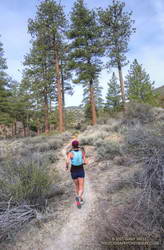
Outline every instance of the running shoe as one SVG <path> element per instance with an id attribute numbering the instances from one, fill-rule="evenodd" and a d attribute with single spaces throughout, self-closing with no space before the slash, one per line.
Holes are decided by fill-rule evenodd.
<path id="1" fill-rule="evenodd" d="M 75 199 L 76 200 L 76 204 L 79 209 L 81 208 L 81 206 L 80 199 L 77 195 Z"/>
<path id="2" fill-rule="evenodd" d="M 84 203 L 84 201 L 81 197 L 80 199 L 80 204 L 83 205 Z"/>

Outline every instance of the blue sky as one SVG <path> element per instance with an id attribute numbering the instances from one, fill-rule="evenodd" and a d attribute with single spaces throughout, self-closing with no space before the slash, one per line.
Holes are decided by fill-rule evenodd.
<path id="1" fill-rule="evenodd" d="M 142 64 L 148 74 L 149 73 L 152 81 L 155 81 L 155 88 L 164 85 L 164 26 L 164 0 L 125 0 L 127 9 L 133 11 L 133 18 L 135 21 L 136 32 L 132 37 L 129 46 L 129 51 L 127 55 L 130 63 L 137 57 L 138 62 Z M 8 72 L 14 79 L 19 80 L 21 79 L 21 72 L 23 68 L 22 63 L 24 59 L 24 55 L 29 52 L 30 44 L 30 37 L 27 33 L 27 26 L 28 18 L 32 18 L 35 16 L 36 8 L 40 1 L 41 0 L 0 0 L 0 31 L 1 37 L 0 39 L 4 46 L 5 56 L 7 58 Z M 66 95 L 66 106 L 78 105 L 82 102 L 82 87 L 76 86 L 74 95 L 71 97 Z M 95 8 L 100 7 L 105 8 L 112 2 L 109 0 L 105 0 L 101 1 L 97 0 L 85 0 L 86 3 L 89 8 Z M 109 73 L 105 70 L 103 70 L 100 76 L 100 82 L 104 89 L 103 92 L 103 96 L 105 96 L 107 88 L 107 83 L 111 77 L 111 73 Z M 67 15 L 73 6 L 74 0 L 61 0 L 62 5 L 64 5 Z M 126 75 L 129 66 L 123 68 L 124 75 Z"/>

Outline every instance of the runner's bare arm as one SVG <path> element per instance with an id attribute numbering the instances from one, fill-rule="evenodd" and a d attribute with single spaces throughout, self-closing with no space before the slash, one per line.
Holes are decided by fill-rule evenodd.
<path id="1" fill-rule="evenodd" d="M 66 169 L 68 169 L 70 161 L 70 160 L 72 157 L 72 153 L 68 152 L 67 154 L 66 163 Z"/>
<path id="2" fill-rule="evenodd" d="M 86 158 L 86 154 L 87 153 L 83 152 L 83 156 L 84 164 L 88 164 L 88 160 Z"/>

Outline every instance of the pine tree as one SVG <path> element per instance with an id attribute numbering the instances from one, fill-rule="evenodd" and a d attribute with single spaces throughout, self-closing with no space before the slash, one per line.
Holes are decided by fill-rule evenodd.
<path id="1" fill-rule="evenodd" d="M 42 69 L 43 75 L 41 79 L 43 80 L 45 86 L 44 88 L 45 118 L 47 122 L 48 120 L 48 107 L 49 99 L 48 101 L 49 96 L 53 97 L 49 93 L 49 89 L 53 89 L 50 86 L 49 81 L 52 76 L 52 67 L 54 71 L 53 81 L 51 81 L 54 85 L 57 96 L 58 108 L 59 125 L 59 129 L 61 132 L 64 131 L 64 126 L 63 103 L 63 94 L 64 88 L 62 85 L 62 70 L 61 66 L 62 66 L 61 60 L 63 59 L 63 42 L 66 26 L 66 19 L 63 11 L 63 7 L 59 4 L 52 0 L 46 0 L 41 2 L 37 9 L 36 16 L 34 20 L 30 19 L 29 20 L 28 30 L 31 34 L 35 42 L 36 48 L 41 55 L 40 62 L 42 65 Z M 46 123 L 46 130 L 48 130 L 48 122 Z"/>
<path id="2" fill-rule="evenodd" d="M 52 88 L 53 90 L 52 84 L 54 71 L 52 67 L 48 65 L 48 51 L 46 54 L 44 50 L 39 50 L 38 46 L 39 45 L 34 42 L 33 42 L 31 51 L 30 52 L 25 58 L 24 64 L 26 67 L 24 71 L 23 80 L 22 84 L 24 84 L 24 88 L 28 90 L 31 94 L 33 101 L 35 101 L 42 106 L 42 108 L 44 111 L 44 118 L 45 130 L 46 134 L 49 130 L 48 117 L 48 97 L 51 92 Z"/>
<path id="3" fill-rule="evenodd" d="M 27 136 L 27 128 L 29 132 L 29 122 L 31 117 L 31 113 L 35 111 L 33 111 L 33 106 L 31 102 L 31 96 L 26 89 L 22 87 L 22 83 L 19 83 L 13 80 L 11 92 L 12 94 L 11 99 L 11 103 L 12 105 L 11 110 L 12 114 L 11 115 L 13 119 L 13 124 L 12 124 L 14 128 L 13 135 L 16 135 L 16 130 L 17 132 L 16 126 L 16 122 L 19 121 L 23 123 L 24 136 Z"/>
<path id="4" fill-rule="evenodd" d="M 7 74 L 5 70 L 7 69 L 7 65 L 5 57 L 4 59 L 4 54 L 3 45 L 0 41 L 0 124 L 4 124 L 8 125 L 12 122 L 12 118 L 10 116 L 10 106 L 11 108 L 10 97 L 11 96 L 10 87 L 11 79 Z"/>
<path id="5" fill-rule="evenodd" d="M 108 84 L 108 91 L 106 97 L 106 101 L 105 108 L 109 110 L 111 109 L 111 110 L 115 111 L 119 110 L 120 106 L 121 106 L 121 102 L 120 87 L 118 83 L 117 84 L 117 79 L 114 72 L 113 71 L 112 77 Z"/>
<path id="6" fill-rule="evenodd" d="M 128 74 L 126 77 L 126 82 L 128 99 L 131 100 L 137 101 L 143 103 L 155 104 L 156 95 L 153 92 L 153 88 L 154 82 L 152 82 L 150 81 L 150 77 L 142 67 L 142 65 L 138 63 L 139 62 L 135 59 L 133 63 L 130 66 L 130 71 L 129 69 Z"/>
<path id="7" fill-rule="evenodd" d="M 117 67 L 118 69 L 121 92 L 123 105 L 125 102 L 125 98 L 124 81 L 122 71 L 122 67 L 124 67 L 128 62 L 126 56 L 127 51 L 128 53 L 128 44 L 131 34 L 136 31 L 133 27 L 134 22 L 131 18 L 132 12 L 124 11 L 125 5 L 125 3 L 118 0 L 113 0 L 111 6 L 110 4 L 106 10 L 99 9 L 98 14 L 99 12 L 100 21 L 103 31 L 104 45 L 108 59 L 107 67 Z"/>
<path id="8" fill-rule="evenodd" d="M 62 93 L 63 107 L 65 107 L 65 95 L 66 93 L 70 95 L 73 95 L 73 88 L 70 81 L 72 80 L 72 76 L 71 72 L 68 67 L 69 60 L 68 56 L 69 48 L 68 44 L 64 43 L 63 46 L 62 52 L 63 52 L 61 56 L 61 77 L 62 89 Z"/>
<path id="9" fill-rule="evenodd" d="M 93 88 L 95 103 L 96 107 L 98 108 L 102 107 L 103 104 L 102 91 L 103 88 L 100 85 L 98 80 L 97 78 L 94 82 L 94 88 Z M 89 91 L 89 87 L 87 84 L 85 87 L 84 85 L 83 94 L 83 102 L 84 104 L 88 104 L 90 101 Z"/>
<path id="10" fill-rule="evenodd" d="M 93 84 L 94 86 L 93 90 L 94 94 L 94 98 L 96 107 L 96 116 L 98 116 L 98 111 L 102 108 L 103 104 L 102 91 L 103 88 L 99 85 L 99 83 L 98 79 L 96 79 Z M 87 84 L 85 87 L 84 85 L 83 94 L 83 99 L 85 114 L 86 119 L 91 120 L 92 118 L 92 109 L 90 101 L 89 91 L 89 87 Z"/>
<path id="11" fill-rule="evenodd" d="M 83 0 L 77 0 L 74 5 L 71 15 L 71 23 L 70 28 L 68 33 L 68 37 L 71 41 L 70 48 L 70 61 L 69 66 L 71 70 L 74 70 L 75 76 L 74 83 L 83 84 L 84 88 L 87 84 L 88 88 L 90 101 L 92 113 L 92 125 L 96 124 L 96 105 L 94 95 L 94 83 L 98 76 L 101 70 L 101 62 L 99 58 L 101 57 L 104 51 L 101 45 L 101 39 L 100 41 L 101 34 L 101 30 L 97 22 L 95 12 L 88 9 L 86 7 Z"/>

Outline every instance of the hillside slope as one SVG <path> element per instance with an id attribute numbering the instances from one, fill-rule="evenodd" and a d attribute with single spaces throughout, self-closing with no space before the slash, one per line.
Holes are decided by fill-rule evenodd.
<path id="1" fill-rule="evenodd" d="M 154 89 L 154 92 L 158 93 L 162 96 L 164 96 L 164 86 L 161 86 L 161 87 Z"/>
<path id="2" fill-rule="evenodd" d="M 164 206 L 162 197 L 164 189 L 163 178 L 163 168 L 164 164 L 163 160 L 164 140 L 164 113 L 162 109 L 153 109 L 150 107 L 142 105 L 131 105 L 126 114 L 122 114 L 119 119 L 110 119 L 103 125 L 89 126 L 86 131 L 80 134 L 78 138 L 85 147 L 89 161 L 88 167 L 86 165 L 85 203 L 81 210 L 76 209 L 74 198 L 74 189 L 72 181 L 70 177 L 70 173 L 64 170 L 65 162 L 65 151 L 68 145 L 66 143 L 61 152 L 60 159 L 57 165 L 52 165 L 52 169 L 57 168 L 60 175 L 60 182 L 59 189 L 63 191 L 63 195 L 55 196 L 51 201 L 47 209 L 47 215 L 38 215 L 38 218 L 17 234 L 17 237 L 14 243 L 4 244 L 2 249 L 41 250 L 51 249 L 54 250 L 62 249 L 67 250 L 85 249 L 92 250 L 122 249 L 141 250 L 146 249 L 161 250 L 163 246 L 162 238 L 163 232 L 163 210 Z M 49 211 L 53 211 L 49 217 Z"/>

